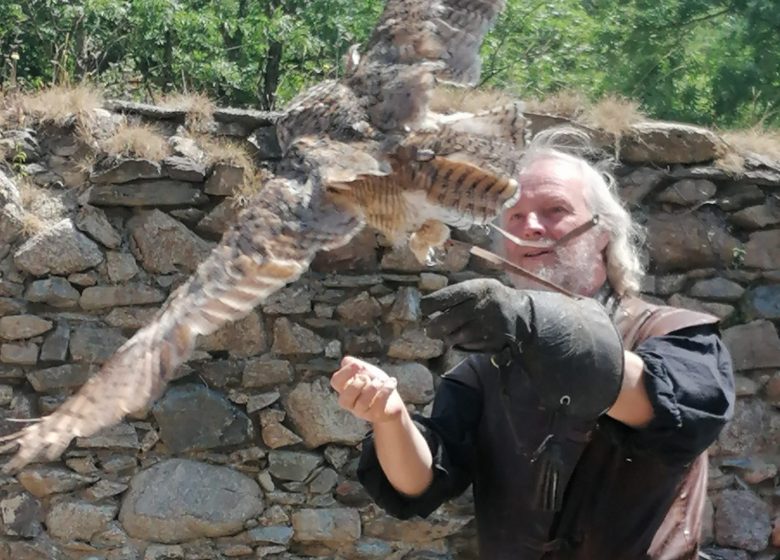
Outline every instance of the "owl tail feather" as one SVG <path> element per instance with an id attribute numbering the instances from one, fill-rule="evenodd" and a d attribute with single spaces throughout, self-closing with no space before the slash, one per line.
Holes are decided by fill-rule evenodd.
<path id="1" fill-rule="evenodd" d="M 8 442 L 0 448 L 0 453 L 6 453 L 18 446 L 17 452 L 3 468 L 6 473 L 14 472 L 42 457 L 53 461 L 64 451 L 74 437 L 87 437 L 118 422 L 127 414 L 141 409 L 160 396 L 176 370 L 192 353 L 199 335 L 208 335 L 226 323 L 240 319 L 271 294 L 287 283 L 296 279 L 304 272 L 308 264 L 307 260 L 282 260 L 257 256 L 258 262 L 245 255 L 231 258 L 229 254 L 218 255 L 220 251 L 235 251 L 230 246 L 219 246 L 211 257 L 201 265 L 193 277 L 173 293 L 154 319 L 125 343 L 79 391 L 54 412 L 38 422 L 0 440 Z"/>

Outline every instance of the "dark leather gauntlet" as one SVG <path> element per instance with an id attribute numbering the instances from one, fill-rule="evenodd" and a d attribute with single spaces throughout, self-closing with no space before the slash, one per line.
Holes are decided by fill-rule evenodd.
<path id="1" fill-rule="evenodd" d="M 451 346 L 468 351 L 491 353 L 493 362 L 497 367 L 508 366 L 510 361 L 518 361 L 531 380 L 543 405 L 550 410 L 561 410 L 566 415 L 586 419 L 594 419 L 610 408 L 617 398 L 622 385 L 623 371 L 623 347 L 621 337 L 603 306 L 595 300 L 588 298 L 573 298 L 553 292 L 515 290 L 493 279 L 479 279 L 462 282 L 437 291 L 422 298 L 421 309 L 427 315 L 438 313 L 430 319 L 426 329 L 429 336 L 441 339 Z"/>

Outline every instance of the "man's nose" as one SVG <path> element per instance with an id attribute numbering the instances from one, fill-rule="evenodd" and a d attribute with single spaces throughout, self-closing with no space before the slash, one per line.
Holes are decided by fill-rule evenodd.
<path id="1" fill-rule="evenodd" d="M 538 216 L 535 212 L 531 212 L 526 215 L 522 228 L 522 231 L 520 237 L 525 239 L 534 240 L 539 239 L 544 237 L 545 230 Z"/>

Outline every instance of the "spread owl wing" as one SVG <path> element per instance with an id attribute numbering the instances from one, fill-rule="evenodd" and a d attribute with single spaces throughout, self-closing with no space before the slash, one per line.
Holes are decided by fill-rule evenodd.
<path id="1" fill-rule="evenodd" d="M 485 35 L 505 5 L 505 0 L 388 0 L 381 16 L 353 73 L 346 82 L 350 88 L 366 100 L 366 108 L 372 125 L 383 131 L 401 130 L 405 127 L 413 129 L 424 121 L 432 90 L 437 80 L 463 85 L 473 85 L 478 81 L 481 67 L 479 51 Z"/>
<path id="2" fill-rule="evenodd" d="M 323 190 L 317 185 L 297 183 L 295 179 L 277 177 L 268 182 L 224 237 L 207 260 L 202 263 L 190 279 L 172 294 L 153 320 L 127 341 L 80 390 L 50 415 L 3 439 L 7 442 L 0 452 L 6 452 L 18 446 L 15 456 L 3 467 L 5 472 L 12 472 L 41 457 L 51 460 L 59 456 L 74 437 L 86 437 L 119 421 L 126 414 L 142 409 L 161 394 L 177 368 L 192 353 L 199 335 L 208 335 L 229 321 L 238 320 L 278 289 L 299 277 L 306 269 L 317 251 L 333 249 L 346 243 L 363 226 L 359 217 L 323 198 Z M 316 169 L 311 169 L 307 181 L 316 181 L 319 175 Z"/>

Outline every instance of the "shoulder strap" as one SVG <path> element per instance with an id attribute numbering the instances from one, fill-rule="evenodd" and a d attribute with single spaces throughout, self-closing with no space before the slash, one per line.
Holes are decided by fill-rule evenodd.
<path id="1" fill-rule="evenodd" d="M 685 328 L 703 325 L 717 325 L 720 320 L 715 316 L 700 312 L 675 307 L 654 305 L 635 297 L 626 297 L 621 300 L 616 316 L 616 323 L 623 337 L 625 348 L 634 349 L 645 340 L 651 337 L 664 335 Z"/>

